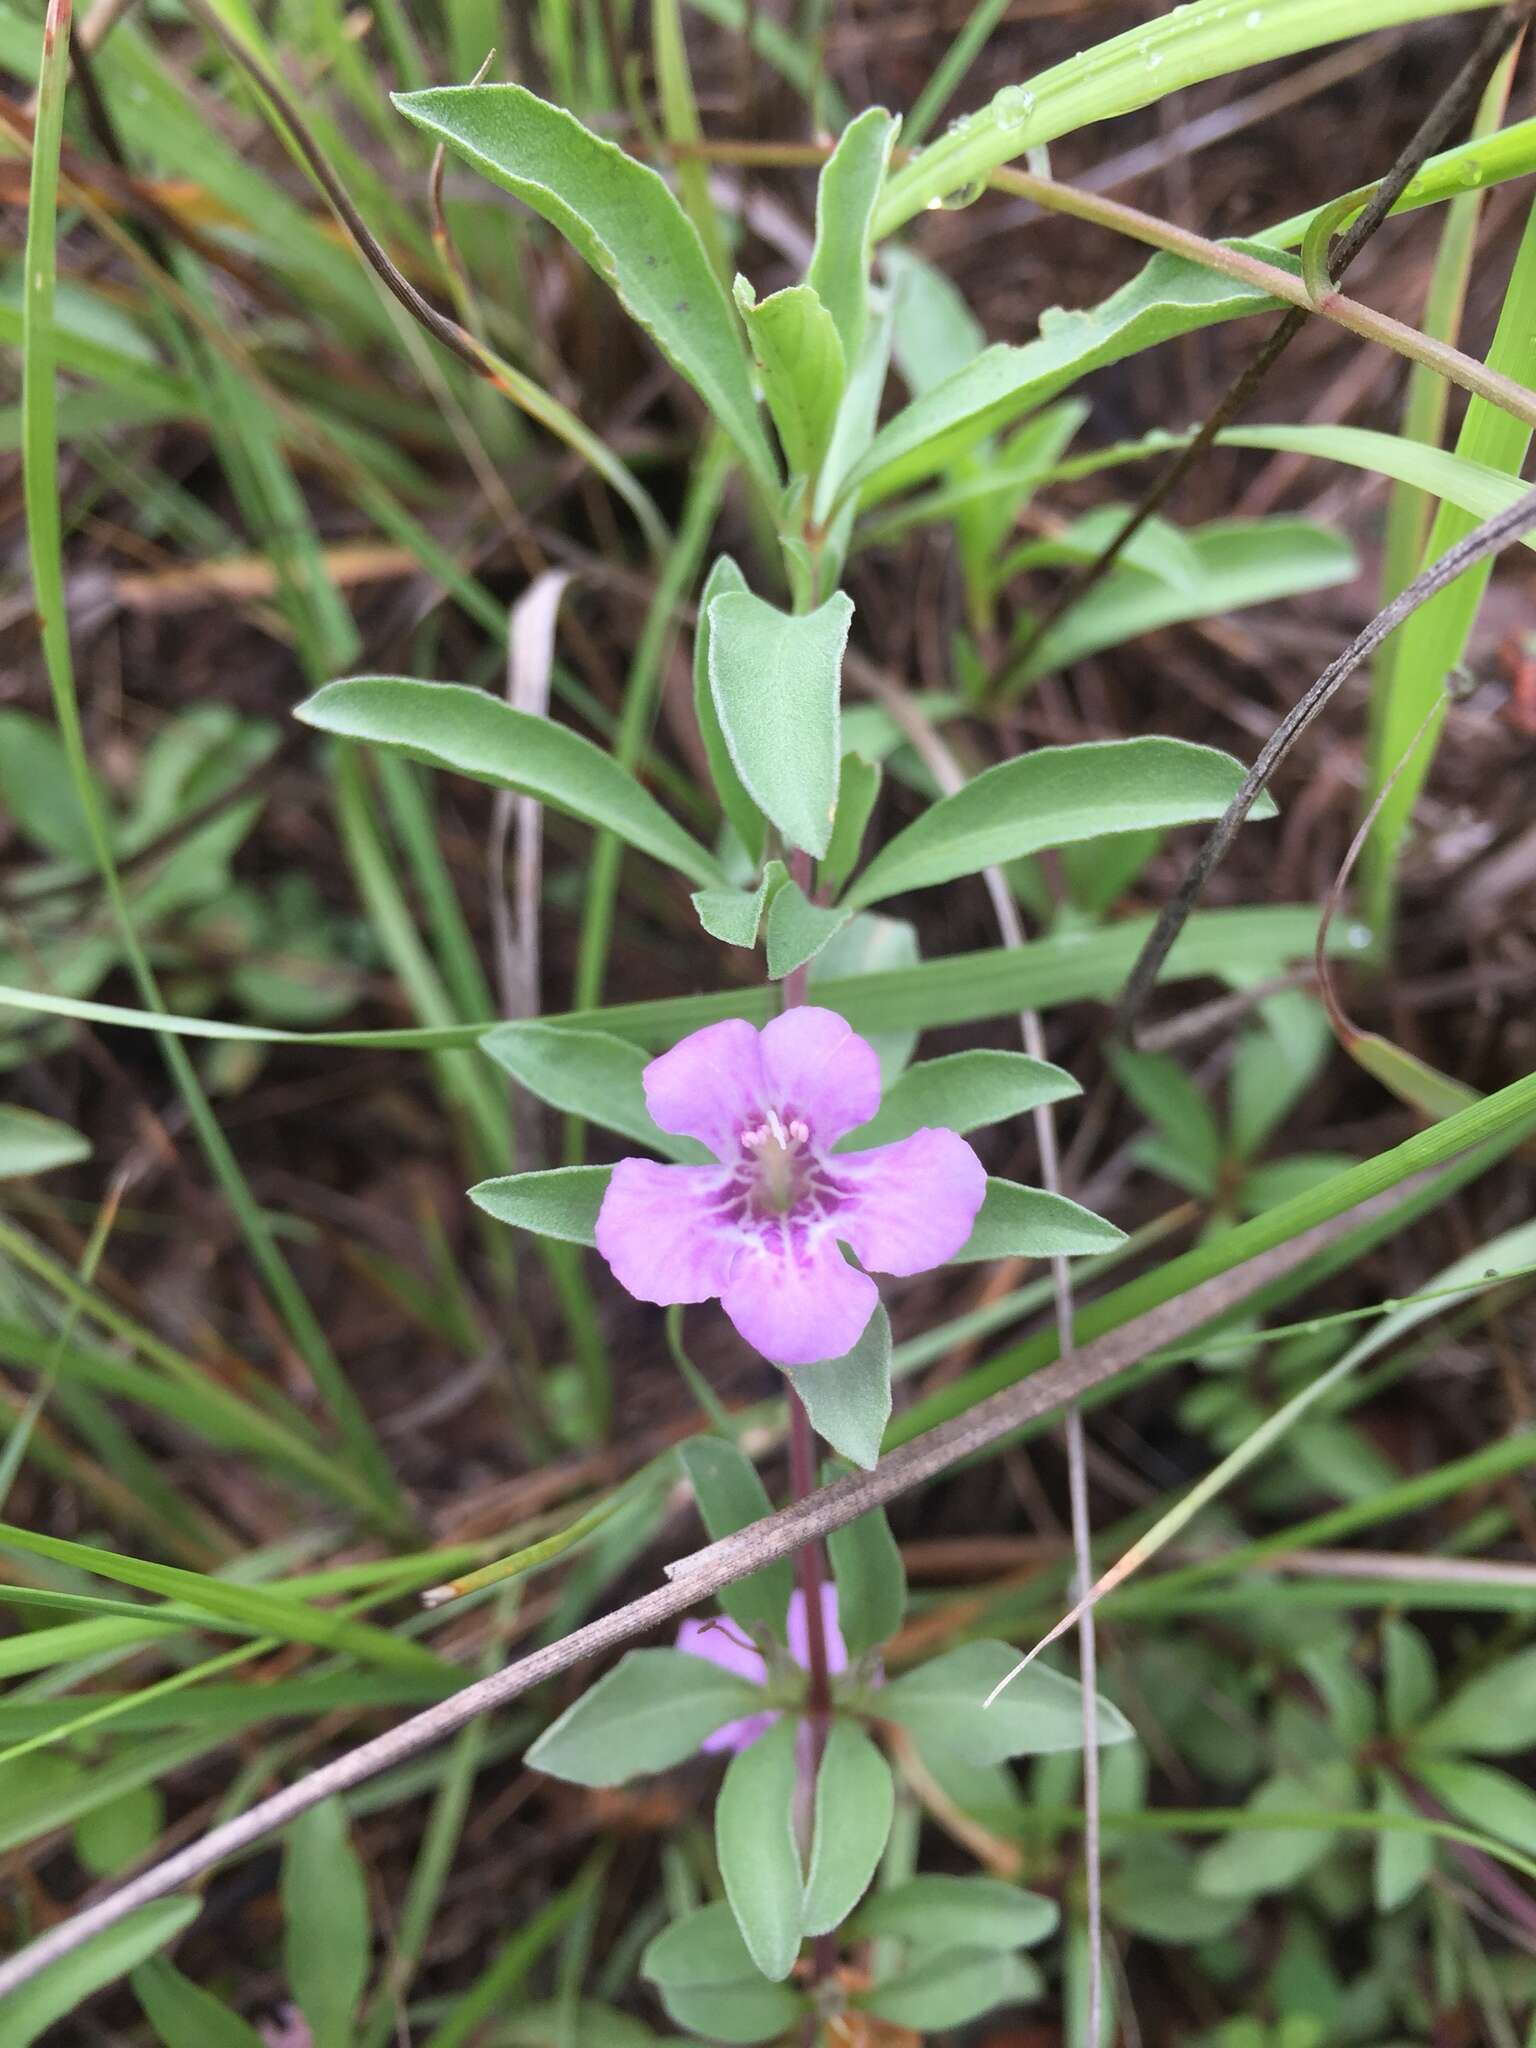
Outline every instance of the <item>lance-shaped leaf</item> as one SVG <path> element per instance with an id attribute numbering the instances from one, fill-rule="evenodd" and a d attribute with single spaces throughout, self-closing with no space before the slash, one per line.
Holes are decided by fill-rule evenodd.
<path id="1" fill-rule="evenodd" d="M 691 1485 L 700 1514 L 711 1539 L 720 1540 L 773 1512 L 763 1483 L 752 1463 L 736 1445 L 714 1435 L 701 1435 L 679 1445 L 678 1456 Z M 717 1597 L 728 1616 L 747 1632 L 766 1629 L 782 1639 L 794 1577 L 792 1561 L 784 1557 L 719 1590 Z"/>
<path id="2" fill-rule="evenodd" d="M 0 1104 L 0 1180 L 36 1174 L 89 1158 L 92 1147 L 84 1136 L 60 1121 L 21 1106 Z"/>
<path id="3" fill-rule="evenodd" d="M 840 336 L 845 362 L 852 364 L 860 354 L 866 327 L 874 209 L 881 190 L 900 122 L 883 109 L 868 109 L 847 126 L 821 172 L 817 188 L 815 244 L 806 279 L 828 311 Z"/>
<path id="4" fill-rule="evenodd" d="M 838 591 L 813 613 L 789 615 L 750 593 L 726 591 L 710 603 L 708 657 L 711 692 L 732 761 L 747 792 L 792 844 L 819 858 L 827 851 L 838 790 L 841 667 L 853 606 L 846 594 Z"/>
<path id="5" fill-rule="evenodd" d="M 840 1719 L 832 1722 L 817 1779 L 812 1847 L 806 1882 L 803 1919 L 804 1930 L 813 1936 L 837 1929 L 863 1896 L 884 1851 L 894 1812 L 894 1786 L 890 1766 L 878 1747 L 858 1724 Z"/>
<path id="6" fill-rule="evenodd" d="M 676 823 L 631 775 L 594 743 L 550 720 L 516 710 L 502 700 L 468 686 L 383 676 L 365 676 L 330 683 L 298 707 L 295 716 L 318 730 L 402 752 L 411 758 L 540 800 L 598 828 L 612 830 L 634 847 L 677 869 L 699 885 L 719 886 L 725 879 L 712 855 Z"/>
<path id="7" fill-rule="evenodd" d="M 877 1307 L 856 1345 L 841 1358 L 794 1368 L 786 1374 L 802 1401 L 815 1430 L 836 1452 L 865 1469 L 872 1469 L 878 1459 L 881 1442 L 891 1409 L 891 1327 L 885 1308 Z"/>
<path id="8" fill-rule="evenodd" d="M 596 1219 L 613 1169 L 606 1166 L 576 1166 L 529 1172 L 490 1179 L 467 1191 L 476 1205 L 501 1222 L 561 1241 L 594 1247 Z"/>
<path id="9" fill-rule="evenodd" d="M 943 798 L 887 844 L 855 882 L 845 899 L 849 908 L 860 908 L 899 892 L 929 886 L 1048 848 L 1126 831 L 1164 827 L 1218 817 L 1238 790 L 1244 772 L 1237 761 L 1218 750 L 1170 738 L 1150 737 L 1041 749 L 988 769 L 954 794 Z M 1262 795 L 1249 814 L 1252 819 L 1274 815 L 1273 801 Z"/>
<path id="10" fill-rule="evenodd" d="M 1081 1749 L 1083 1739 L 1082 1688 L 1075 1682 L 1036 1662 L 1023 1671 L 987 1706 L 988 1694 L 1019 1664 L 1019 1652 L 1007 1643 L 983 1638 L 947 1652 L 908 1672 L 869 1696 L 871 1710 L 912 1730 L 923 1743 L 956 1752 L 974 1763 L 996 1763 L 1010 1757 Z M 1113 1703 L 1099 1697 L 1097 1738 L 1101 1747 L 1131 1739 L 1134 1730 Z"/>
<path id="11" fill-rule="evenodd" d="M 713 562 L 699 597 L 693 661 L 694 708 L 716 794 L 724 813 L 754 865 L 762 860 L 766 836 L 766 821 L 739 779 L 716 712 L 709 679 L 710 609 L 715 598 L 726 591 L 747 592 L 747 580 L 731 555 L 721 555 Z M 756 937 L 742 941 L 717 931 L 705 916 L 703 907 L 696 905 L 707 930 L 729 943 L 754 943 Z"/>
<path id="12" fill-rule="evenodd" d="M 887 1092 L 874 1119 L 837 1142 L 837 1150 L 854 1151 L 892 1143 L 924 1127 L 943 1127 L 962 1134 L 1015 1117 L 1041 1105 L 1058 1102 L 1081 1093 L 1078 1082 L 1063 1069 L 1020 1053 L 978 1048 L 922 1062 L 908 1068 Z"/>
<path id="13" fill-rule="evenodd" d="M 1039 1258 L 1086 1255 L 1110 1250 L 1125 1241 L 1125 1233 L 1093 1212 L 1060 1195 L 989 1176 L 986 1194 L 968 1242 L 954 1255 L 953 1264 L 1009 1257 Z"/>
<path id="14" fill-rule="evenodd" d="M 684 377 L 694 385 L 759 480 L 771 490 L 778 482 L 777 468 L 757 411 L 745 350 L 728 301 L 692 224 L 660 175 L 587 129 L 579 120 L 516 84 L 432 88 L 394 96 L 400 112 L 552 223 L 618 295 L 623 305 Z"/>
<path id="15" fill-rule="evenodd" d="M 811 902 L 792 879 L 787 879 L 774 895 L 766 926 L 767 963 L 770 979 L 779 980 L 814 958 L 849 921 L 850 913 L 839 907 L 826 907 Z"/>
<path id="16" fill-rule="evenodd" d="M 1052 308 L 1042 314 L 1037 339 L 1021 346 L 997 344 L 918 397 L 884 426 L 848 477 L 846 486 L 867 506 L 944 469 L 987 436 L 1094 369 L 1130 356 L 1173 336 L 1279 304 L 1255 288 L 1178 257 L 1159 252 L 1136 277 L 1098 306 L 1079 310 Z M 1274 250 L 1257 251 L 1268 261 L 1277 260 Z"/>
<path id="17" fill-rule="evenodd" d="M 605 1126 L 670 1159 L 705 1164 L 711 1155 L 696 1142 L 660 1131 L 651 1118 L 645 1102 L 642 1078 L 649 1056 L 631 1042 L 601 1031 L 519 1020 L 497 1027 L 480 1040 L 481 1049 L 528 1091 L 550 1106 Z"/>
<path id="18" fill-rule="evenodd" d="M 797 1718 L 785 1715 L 749 1747 L 736 1755 L 728 1766 L 716 1804 L 716 1849 L 726 1894 L 747 1949 L 764 1977 L 779 1983 L 790 1975 L 799 1949 L 802 1924 L 803 1881 L 792 1816 L 797 1776 L 796 1758 Z"/>

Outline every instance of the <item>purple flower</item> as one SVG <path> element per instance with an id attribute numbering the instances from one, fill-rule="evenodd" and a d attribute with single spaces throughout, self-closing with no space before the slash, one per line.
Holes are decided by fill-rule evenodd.
<path id="1" fill-rule="evenodd" d="M 841 1357 L 858 1341 L 878 1302 L 874 1281 L 843 1258 L 838 1244 L 847 1243 L 866 1269 L 907 1276 L 943 1263 L 965 1244 L 985 1194 L 986 1174 L 972 1147 L 952 1130 L 925 1128 L 895 1143 L 839 1155 L 831 1150 L 838 1139 L 873 1118 L 880 1100 L 880 1070 L 874 1049 L 829 1009 L 797 1006 L 758 1030 L 744 1019 L 727 1020 L 693 1033 L 643 1070 L 647 1109 L 660 1129 L 700 1140 L 720 1164 L 677 1166 L 629 1157 L 615 1167 L 597 1219 L 596 1245 L 622 1285 L 636 1298 L 663 1306 L 718 1298 L 740 1335 L 774 1364 L 793 1367 Z"/>
<path id="2" fill-rule="evenodd" d="M 684 1653 L 699 1656 L 753 1683 L 763 1684 L 767 1677 L 767 1662 L 762 1652 L 727 1619 L 687 1620 L 681 1624 L 676 1647 Z M 704 1753 L 736 1752 L 751 1746 L 780 1716 L 771 1710 L 730 1722 L 714 1730 L 699 1746 Z M 835 1675 L 847 1669 L 848 1659 L 839 1624 L 836 1586 L 824 1581 L 820 1588 L 829 1675 Z M 803 1669 L 810 1666 L 806 1606 L 803 1592 L 796 1589 L 789 1600 L 786 1629 L 790 1654 Z"/>

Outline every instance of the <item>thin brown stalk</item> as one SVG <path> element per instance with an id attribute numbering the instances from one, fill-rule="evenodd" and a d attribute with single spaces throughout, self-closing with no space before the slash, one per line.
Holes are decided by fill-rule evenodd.
<path id="1" fill-rule="evenodd" d="M 1352 673 L 1409 616 L 1463 572 L 1536 528 L 1536 489 L 1481 524 L 1438 559 L 1377 614 L 1371 622 L 1311 686 L 1273 733 L 1190 867 L 1176 894 L 1163 909 L 1129 976 L 1118 1007 L 1117 1031 L 1133 1044 L 1137 1017 L 1173 944 L 1213 870 L 1224 857 L 1253 804 L 1290 749 Z"/>
<path id="2" fill-rule="evenodd" d="M 1259 351 L 1229 386 L 1188 444 L 1151 484 L 1105 548 L 1062 586 L 1040 615 L 1015 658 L 1017 667 L 1025 666 L 1049 630 L 1099 586 L 1137 534 L 1232 421 L 1246 409 L 1276 363 L 1311 317 L 1308 307 L 1297 305 L 1283 316 Z M 1446 143 L 1455 129 L 1472 114 L 1500 61 L 1524 31 L 1534 0 L 1519 0 L 1491 19 L 1470 56 L 1440 96 L 1348 230 L 1337 238 L 1325 261 L 1329 279 L 1336 284 L 1387 218 L 1425 162 Z"/>
<path id="3" fill-rule="evenodd" d="M 669 1582 L 550 1643 L 342 1756 L 213 1830 L 57 1926 L 0 1965 L 0 1999 L 144 1904 L 175 1891 L 321 1802 L 429 1748 L 480 1715 L 496 1710 L 573 1667 L 658 1627 L 730 1584 L 898 1497 L 1074 1400 L 1235 1306 L 1256 1288 L 1289 1273 L 1398 1199 L 1395 1189 L 1202 1283 L 897 1449 L 869 1472 L 855 1472 L 669 1567 Z"/>

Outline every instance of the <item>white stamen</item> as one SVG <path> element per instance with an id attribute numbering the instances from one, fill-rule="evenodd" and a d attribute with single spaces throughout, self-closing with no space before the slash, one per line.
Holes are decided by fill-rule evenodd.
<path id="1" fill-rule="evenodd" d="M 797 1142 L 804 1143 L 808 1141 L 809 1133 L 807 1123 L 802 1119 L 795 1119 L 789 1126 L 790 1137 Z"/>

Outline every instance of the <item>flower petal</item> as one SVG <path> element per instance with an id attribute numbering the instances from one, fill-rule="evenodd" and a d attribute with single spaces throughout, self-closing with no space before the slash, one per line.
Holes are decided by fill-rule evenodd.
<path id="1" fill-rule="evenodd" d="M 721 1294 L 740 1241 L 736 1227 L 718 1212 L 729 1179 L 718 1167 L 663 1164 L 627 1158 L 615 1165 L 596 1220 L 595 1244 L 622 1286 L 639 1300 L 662 1305 L 701 1302 Z"/>
<path id="2" fill-rule="evenodd" d="M 761 1123 L 765 1102 L 759 1032 L 744 1019 L 728 1019 L 690 1034 L 643 1069 L 642 1081 L 648 1110 L 660 1129 L 700 1140 L 724 1163 L 740 1157 L 740 1132 Z"/>
<path id="3" fill-rule="evenodd" d="M 837 1587 L 824 1579 L 820 1587 L 823 1626 L 829 1676 L 845 1672 L 848 1666 L 847 1650 L 840 1630 Z M 796 1662 L 808 1670 L 810 1664 L 807 1607 L 803 1591 L 797 1588 L 791 1595 L 786 1618 L 786 1631 L 789 1650 Z"/>
<path id="4" fill-rule="evenodd" d="M 871 1118 L 879 1106 L 881 1082 L 878 1058 L 873 1048 L 839 1014 L 813 1005 L 791 1008 L 770 1022 L 760 1035 L 764 1079 L 771 1103 L 784 1117 L 802 1117 L 810 1128 L 813 1144 L 823 1149 Z"/>
<path id="5" fill-rule="evenodd" d="M 762 1683 L 766 1676 L 765 1657 L 727 1621 L 687 1619 L 681 1624 L 676 1641 L 678 1651 L 698 1656 L 755 1683 Z M 700 1746 L 702 1753 L 736 1752 L 750 1746 L 779 1716 L 770 1710 L 723 1724 L 705 1737 Z"/>
<path id="6" fill-rule="evenodd" d="M 953 1131 L 926 1127 L 898 1142 L 864 1151 L 839 1155 L 829 1163 L 843 1196 L 831 1222 L 836 1235 L 851 1246 L 864 1266 L 876 1271 L 907 1276 L 946 1262 L 967 1241 L 986 1192 L 986 1172 L 972 1147 Z"/>
<path id="7" fill-rule="evenodd" d="M 740 1336 L 772 1362 L 781 1366 L 809 1364 L 843 1356 L 857 1341 L 879 1301 L 875 1283 L 844 1260 L 826 1226 L 812 1232 L 787 1220 L 743 1235 L 720 1300 Z"/>

